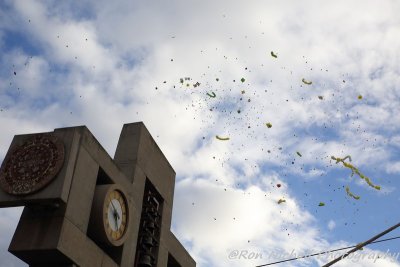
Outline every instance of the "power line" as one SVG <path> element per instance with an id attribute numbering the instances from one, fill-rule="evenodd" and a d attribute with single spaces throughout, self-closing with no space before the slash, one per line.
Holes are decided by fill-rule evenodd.
<path id="1" fill-rule="evenodd" d="M 261 267 L 273 265 L 285 262 L 297 260 L 320 255 L 323 254 L 330 253 L 343 250 L 357 247 L 357 245 L 353 245 L 355 246 L 350 246 L 332 250 L 316 253 L 303 256 L 299 257 L 292 258 L 275 262 L 270 263 L 261 265 L 257 265 L 256 267 Z M 375 241 L 368 243 L 371 244 L 378 243 L 392 240 L 400 238 L 400 236 L 396 236 L 396 237 L 389 238 Z"/>
<path id="2" fill-rule="evenodd" d="M 380 233 L 366 241 L 362 243 L 357 245 L 357 246 L 340 257 L 339 257 L 324 265 L 321 267 L 328 267 L 332 265 L 346 257 L 350 254 L 354 252 L 371 243 L 380 237 L 392 231 L 400 226 L 400 223 L 397 224 Z"/>

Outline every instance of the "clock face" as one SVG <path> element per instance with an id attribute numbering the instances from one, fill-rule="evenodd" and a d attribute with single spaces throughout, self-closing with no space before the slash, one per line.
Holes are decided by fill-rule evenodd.
<path id="1" fill-rule="evenodd" d="M 127 217 L 127 205 L 126 200 L 122 192 L 118 190 L 113 190 L 108 193 L 106 199 L 104 209 L 104 220 L 106 228 L 106 233 L 110 241 L 117 241 L 121 239 L 124 235 L 126 231 L 128 215 Z"/>

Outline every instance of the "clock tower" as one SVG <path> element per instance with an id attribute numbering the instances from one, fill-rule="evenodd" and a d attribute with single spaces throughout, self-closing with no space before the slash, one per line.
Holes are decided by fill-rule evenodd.
<path id="1" fill-rule="evenodd" d="M 191 267 L 197 264 L 170 230 L 171 223 L 175 178 L 175 172 L 142 122 L 123 125 L 114 158 L 111 158 L 101 145 L 85 126 L 56 129 L 52 132 L 21 135 L 16 135 L 13 140 L 0 168 L 0 207 L 25 206 L 9 248 L 10 252 L 31 266 L 89 266 L 116 267 L 120 266 L 133 267 Z"/>

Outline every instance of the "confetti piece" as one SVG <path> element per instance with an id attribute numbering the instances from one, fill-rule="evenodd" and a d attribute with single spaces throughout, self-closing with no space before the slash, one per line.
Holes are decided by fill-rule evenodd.
<path id="1" fill-rule="evenodd" d="M 245 94 L 245 90 L 243 90 L 242 89 L 241 94 Z"/>
<path id="2" fill-rule="evenodd" d="M 324 202 L 320 202 L 318 206 L 325 206 L 325 203 Z"/>
<path id="3" fill-rule="evenodd" d="M 216 96 L 217 95 L 213 92 L 210 93 L 212 94 L 208 93 L 207 94 L 208 96 L 212 98 L 215 98 Z"/>
<path id="4" fill-rule="evenodd" d="M 193 87 L 195 88 L 201 85 L 200 84 L 199 82 L 195 82 L 197 83 L 193 84 Z"/>
<path id="5" fill-rule="evenodd" d="M 312 83 L 312 81 L 308 81 L 303 78 L 302 81 L 303 83 L 307 85 L 311 85 Z"/>
<path id="6" fill-rule="evenodd" d="M 279 189 L 281 186 L 281 184 L 278 183 L 277 186 Z"/>
<path id="7" fill-rule="evenodd" d="M 361 96 L 363 95 L 359 95 L 358 98 L 360 100 L 362 100 L 363 97 Z"/>
<path id="8" fill-rule="evenodd" d="M 271 56 L 275 58 L 277 58 L 277 54 L 275 54 L 272 50 L 271 52 Z"/>
<path id="9" fill-rule="evenodd" d="M 266 122 L 266 126 L 269 128 L 273 127 L 272 126 L 272 124 L 268 122 L 267 124 Z"/>
<path id="10" fill-rule="evenodd" d="M 241 81 L 242 83 L 245 82 L 245 78 L 241 78 Z"/>
<path id="11" fill-rule="evenodd" d="M 323 96 L 319 96 L 317 97 L 321 100 L 323 100 Z"/>
<path id="12" fill-rule="evenodd" d="M 284 199 L 279 199 L 277 203 L 280 204 L 286 202 L 286 200 Z"/>
<path id="13" fill-rule="evenodd" d="M 216 139 L 223 141 L 226 141 L 231 139 L 228 137 L 221 137 L 217 135 L 216 134 Z"/>
<path id="14" fill-rule="evenodd" d="M 348 196 L 349 196 L 357 200 L 361 199 L 360 198 L 360 196 L 358 196 L 354 195 L 351 191 L 350 193 L 350 190 L 348 186 L 346 186 L 346 189 L 345 189 Z"/>
<path id="15" fill-rule="evenodd" d="M 302 154 L 301 153 L 297 151 L 298 152 L 296 152 L 298 156 L 302 157 Z"/>
<path id="16" fill-rule="evenodd" d="M 331 156 L 331 159 L 336 160 L 336 164 L 340 162 L 347 168 L 351 169 L 352 173 L 351 176 L 353 176 L 355 172 L 361 179 L 365 180 L 368 185 L 373 188 L 377 190 L 380 190 L 381 188 L 380 186 L 376 185 L 373 184 L 368 177 L 362 174 L 358 169 L 351 164 L 344 161 L 348 158 L 351 163 L 351 157 L 349 156 L 344 157 L 346 158 L 340 159 L 342 158 L 337 158 L 333 156 Z"/>

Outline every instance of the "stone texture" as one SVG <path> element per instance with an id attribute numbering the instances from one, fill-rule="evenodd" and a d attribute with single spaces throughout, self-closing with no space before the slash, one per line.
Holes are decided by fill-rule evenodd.
<path id="1" fill-rule="evenodd" d="M 184 266 L 191 267 L 197 265 L 170 230 L 172 213 L 175 176 L 175 172 L 142 122 L 124 124 L 113 160 L 85 126 L 56 129 L 53 133 L 59 137 L 64 143 L 65 153 L 65 162 L 59 174 L 47 187 L 34 194 L 23 197 L 16 197 L 0 191 L 0 207 L 6 207 L 20 205 L 26 205 L 9 248 L 9 251 L 32 266 L 76 266 L 129 267 L 134 266 L 138 241 L 145 185 L 150 182 L 162 198 L 162 219 L 157 263 L 157 267 L 168 267 Z M 130 213 L 127 231 L 128 236 L 124 244 L 119 247 L 108 247 L 93 240 L 88 235 L 90 226 L 89 222 L 93 205 L 93 198 L 96 185 L 117 183 L 125 190 Z M 31 135 L 20 135 L 14 137 L 10 149 L 23 142 Z"/>

